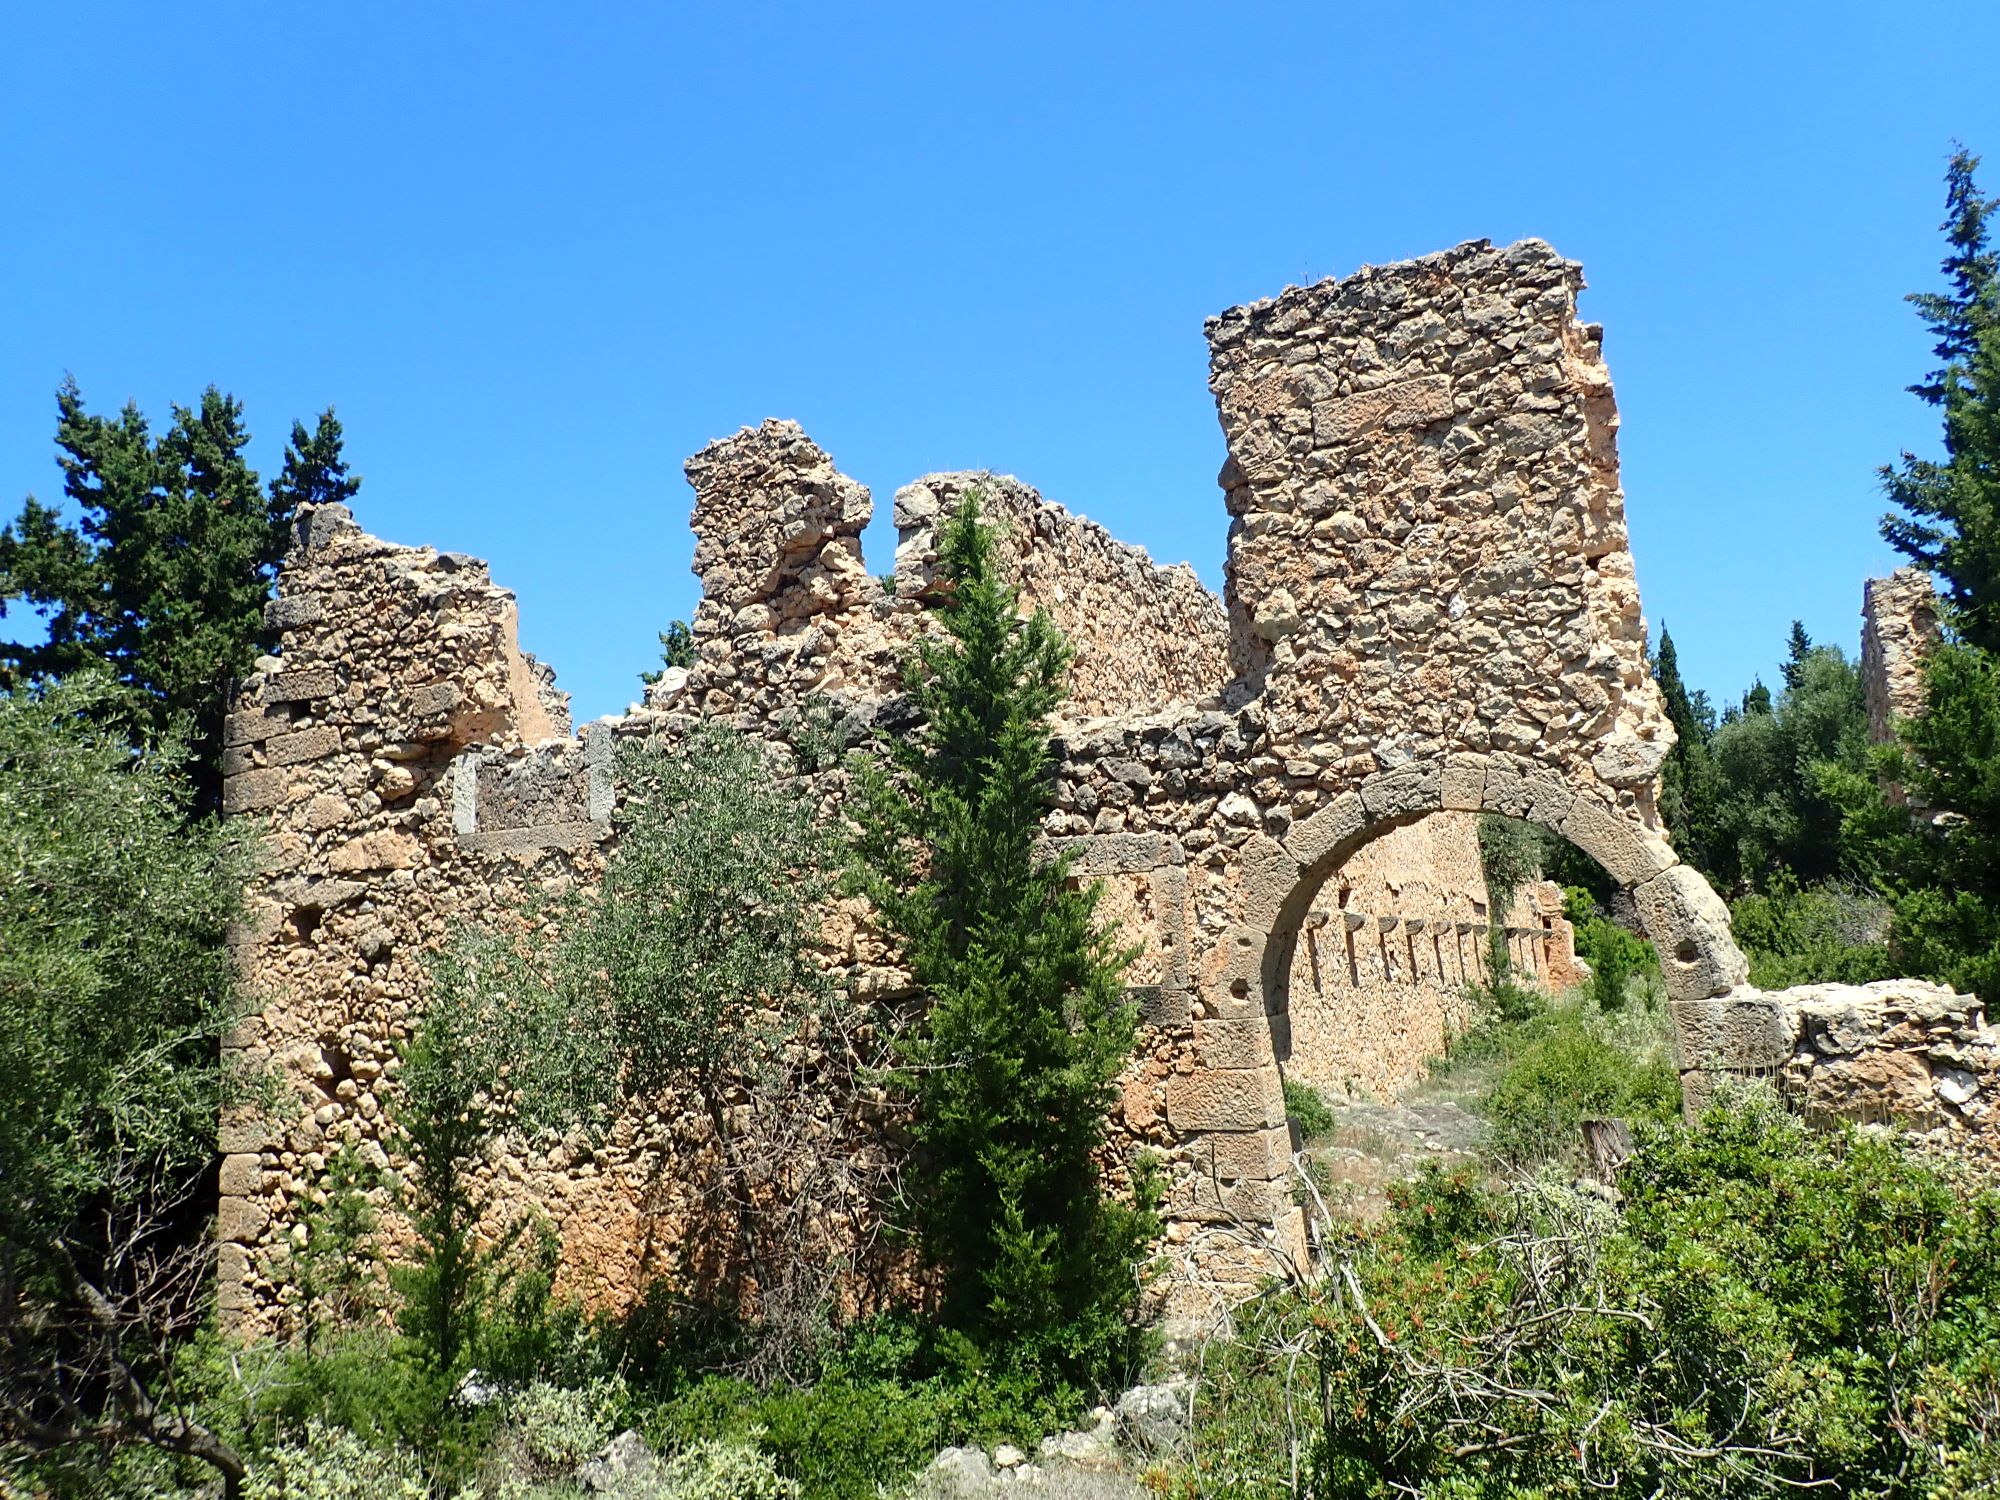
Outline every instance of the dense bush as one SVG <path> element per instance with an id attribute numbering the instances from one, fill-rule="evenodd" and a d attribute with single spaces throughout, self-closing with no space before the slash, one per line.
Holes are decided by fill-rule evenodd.
<path id="1" fill-rule="evenodd" d="M 1889 906 L 1879 897 L 1859 888 L 1831 885 L 1801 889 L 1793 879 L 1775 878 L 1766 893 L 1745 896 L 1732 903 L 1732 928 L 1748 959 L 1750 984 L 1769 989 L 1819 982 L 1861 983 L 1894 976 L 1899 970 L 1888 948 Z"/>
<path id="2" fill-rule="evenodd" d="M 1491 1127 L 1490 1148 L 1497 1161 L 1516 1168 L 1568 1156 L 1577 1150 L 1581 1120 L 1594 1117 L 1663 1121 L 1675 1118 L 1680 1106 L 1679 1078 L 1664 1044 L 1665 1019 L 1657 1014 L 1610 1017 L 1597 1013 L 1586 998 L 1569 1003 L 1549 1005 L 1511 1029 L 1500 1045 L 1502 1064 L 1482 1103 Z"/>
<path id="3" fill-rule="evenodd" d="M 1573 1495 L 1715 1497 L 1817 1488 L 1846 1496 L 1971 1497 L 2000 1481 L 2000 1195 L 1958 1181 L 1888 1140 L 1856 1133 L 1816 1135 L 1766 1103 L 1735 1098 L 1694 1128 L 1653 1127 L 1623 1177 L 1624 1209 L 1554 1179 L 1530 1179 L 1499 1191 L 1438 1170 L 1398 1192 L 1389 1217 L 1372 1226 L 1328 1226 L 1332 1271 L 1306 1294 L 1275 1294 L 1242 1321 L 1244 1340 L 1198 1389 L 1196 1453 L 1173 1483 L 1191 1496 L 1526 1497 Z"/>

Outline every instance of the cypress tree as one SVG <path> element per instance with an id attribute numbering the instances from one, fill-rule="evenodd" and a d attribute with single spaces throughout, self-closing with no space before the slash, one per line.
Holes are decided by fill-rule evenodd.
<path id="1" fill-rule="evenodd" d="M 1036 849 L 1052 782 L 1051 727 L 1070 653 L 1045 613 L 1019 618 L 1014 592 L 999 578 L 992 539 L 969 495 L 942 535 L 939 570 L 948 585 L 940 611 L 941 636 L 918 647 L 905 676 L 922 727 L 886 743 L 885 762 L 863 766 L 860 884 L 901 949 L 929 1004 L 901 1059 L 901 1080 L 915 1103 L 914 1206 L 920 1245 L 938 1275 L 940 1317 L 994 1365 L 1040 1387 L 1100 1388 L 1132 1359 L 1138 1261 L 1156 1228 L 1149 1172 L 1140 1171 L 1133 1204 L 1111 1197 L 1097 1167 L 1117 1077 L 1135 1044 L 1135 1014 L 1123 1000 L 1122 973 L 1129 960 L 1097 917 L 1098 887 L 1072 888 L 1066 859 Z"/>

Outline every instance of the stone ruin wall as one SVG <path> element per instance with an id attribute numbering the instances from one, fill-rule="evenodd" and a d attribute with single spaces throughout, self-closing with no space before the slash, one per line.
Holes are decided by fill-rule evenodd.
<path id="1" fill-rule="evenodd" d="M 1048 608 L 1077 650 L 1076 692 L 1057 736 L 1057 784 L 1044 827 L 1143 950 L 1130 977 L 1143 1031 L 1113 1112 L 1115 1158 L 1150 1147 L 1166 1164 L 1165 1296 L 1210 1297 L 1302 1257 L 1279 1075 L 1326 1064 L 1332 1038 L 1364 1039 L 1386 1089 L 1445 1019 L 1443 1000 L 1370 991 L 1345 1021 L 1302 988 L 1343 869 L 1377 880 L 1407 957 L 1475 899 L 1441 822 L 1419 910 L 1388 888 L 1387 861 L 1427 818 L 1502 813 L 1554 828 L 1605 865 L 1660 948 L 1691 1097 L 1750 1064 L 1735 1017 L 1782 1001 L 1748 991 L 1723 904 L 1666 842 L 1653 792 L 1672 734 L 1651 679 L 1617 476 L 1615 412 L 1596 329 L 1575 320 L 1579 268 L 1532 240 L 1501 251 L 1483 243 L 1287 293 L 1210 320 L 1211 378 L 1229 454 L 1220 477 L 1231 521 L 1225 602 L 1000 475 L 933 475 L 899 492 L 894 585 L 869 577 L 859 548 L 872 500 L 793 424 L 766 421 L 689 460 L 700 585 L 693 668 L 668 672 L 640 708 L 569 737 L 561 695 L 516 642 L 513 600 L 471 559 L 377 541 L 338 506 L 307 515 L 270 610 L 282 647 L 244 687 L 228 728 L 227 809 L 264 827 L 266 860 L 236 945 L 249 989 L 263 1007 L 231 1043 L 283 1081 L 280 1107 L 224 1121 L 220 1277 L 224 1316 L 247 1328 L 279 1322 L 289 1254 L 337 1142 L 383 1162 L 383 1079 L 425 986 L 422 955 L 467 921 L 511 920 L 523 900 L 594 880 L 611 844 L 617 744 L 718 717 L 782 746 L 810 710 L 850 745 L 907 723 L 896 667 L 924 628 L 937 525 L 967 486 L 982 488 L 1027 602 Z M 561 1233 L 565 1282 L 599 1303 L 630 1300 L 700 1217 L 707 1124 L 669 1098 L 626 1119 L 597 1147 L 577 1137 L 515 1145 L 489 1165 L 509 1211 L 536 1210 Z M 793 1058 L 797 1124 L 834 1162 L 798 1256 L 879 1286 L 871 1175 L 894 1150 L 894 1114 L 825 1048 Z M 826 956 L 863 1004 L 894 1007 L 909 987 L 861 911 L 827 913 Z M 1553 962 L 1547 896 L 1520 920 L 1526 959 Z M 837 766 L 809 783 L 830 809 L 843 791 Z"/>
<path id="2" fill-rule="evenodd" d="M 1905 567 L 1884 578 L 1867 580 L 1864 589 L 1860 669 L 1871 741 L 1880 745 L 1893 741 L 1895 720 L 1918 717 L 1924 706 L 1923 664 L 1940 631 L 1939 602 L 1931 576 L 1921 568 Z"/>
<path id="3" fill-rule="evenodd" d="M 1285 1075 L 1339 1096 L 1387 1100 L 1422 1077 L 1425 1062 L 1442 1054 L 1472 1021 L 1472 990 L 1490 980 L 1489 933 L 1494 922 L 1479 852 L 1477 815 L 1440 811 L 1412 824 L 1392 829 L 1354 854 L 1323 883 L 1301 927 L 1290 976 Z M 1543 880 L 1517 891 L 1509 911 L 1497 916 L 1515 978 L 1558 994 L 1588 976 L 1575 954 L 1573 930 L 1563 914 L 1561 888 Z"/>

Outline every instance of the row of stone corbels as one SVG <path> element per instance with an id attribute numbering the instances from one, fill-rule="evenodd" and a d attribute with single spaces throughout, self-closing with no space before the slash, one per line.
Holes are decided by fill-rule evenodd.
<path id="1" fill-rule="evenodd" d="M 1199 966 L 1200 1007 L 1193 1023 L 1196 1071 L 1171 1082 L 1167 1100 L 1169 1125 L 1189 1136 L 1225 1199 L 1279 1201 L 1275 1186 L 1290 1160 L 1281 1081 L 1272 1044 L 1271 997 L 1282 994 L 1288 975 L 1294 937 L 1324 876 L 1382 830 L 1443 810 L 1490 812 L 1530 821 L 1558 832 L 1601 863 L 1617 883 L 1634 891 L 1645 929 L 1659 947 L 1669 998 L 1684 1004 L 1726 995 L 1744 980 L 1748 967 L 1730 935 L 1727 909 L 1700 875 L 1682 864 L 1661 835 L 1552 773 L 1521 767 L 1498 758 L 1463 754 L 1380 772 L 1341 794 L 1279 839 L 1255 833 L 1241 845 L 1237 919 Z"/>

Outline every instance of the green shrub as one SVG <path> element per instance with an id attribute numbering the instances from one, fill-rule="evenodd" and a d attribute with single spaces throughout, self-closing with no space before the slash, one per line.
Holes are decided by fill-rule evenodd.
<path id="1" fill-rule="evenodd" d="M 276 1445 L 252 1464 L 242 1492 L 243 1500 L 430 1500 L 430 1492 L 416 1458 L 406 1452 L 374 1448 L 350 1431 L 312 1420 L 297 1438 Z"/>
<path id="2" fill-rule="evenodd" d="M 1302 1137 L 1310 1140 L 1330 1135 L 1337 1124 L 1335 1113 L 1318 1089 L 1301 1081 L 1285 1078 L 1282 1085 L 1286 1116 L 1298 1125 Z"/>
<path id="3" fill-rule="evenodd" d="M 628 1402 L 622 1381 L 604 1377 L 577 1389 L 538 1380 L 507 1399 L 504 1408 L 508 1445 L 515 1448 L 538 1475 L 566 1474 L 604 1448 Z"/>
<path id="4" fill-rule="evenodd" d="M 799 1486 L 779 1474 L 770 1456 L 752 1443 L 707 1439 L 697 1442 L 668 1460 L 642 1500 L 798 1500 Z M 859 1496 L 873 1491 L 853 1491 Z"/>
<path id="5" fill-rule="evenodd" d="M 1864 983 L 1899 973 L 1888 947 L 1889 907 L 1882 899 L 1863 890 L 1830 884 L 1802 889 L 1788 873 L 1773 879 L 1767 892 L 1743 896 L 1731 905 L 1732 928 L 1750 963 L 1749 982 L 1761 988 L 1782 988 L 1797 984 L 1828 982 Z"/>
<path id="6" fill-rule="evenodd" d="M 1659 1121 L 1674 1119 L 1680 1108 L 1679 1076 L 1663 1048 L 1633 1034 L 1635 1028 L 1618 1029 L 1582 1006 L 1549 1006 L 1508 1040 L 1506 1060 L 1482 1103 L 1491 1127 L 1489 1149 L 1501 1163 L 1519 1168 L 1573 1153 L 1582 1119 L 1600 1116 Z"/>
<path id="7" fill-rule="evenodd" d="M 2000 1454 L 2000 1194 L 1944 1173 L 1893 1141 L 1851 1133 L 1817 1135 L 1769 1104 L 1736 1097 L 1711 1112 L 1697 1128 L 1647 1127 L 1623 1179 L 1624 1210 L 1549 1176 L 1493 1190 L 1466 1176 L 1434 1171 L 1397 1191 L 1382 1221 L 1331 1227 L 1332 1274 L 1316 1287 L 1275 1291 L 1238 1314 L 1239 1339 L 1205 1356 L 1192 1454 L 1161 1488 L 1177 1500 L 1293 1496 L 1516 1497 L 1599 1494 L 1622 1500 L 1667 1495 L 1693 1500 L 1817 1489 L 1826 1494 L 1953 1500 L 1995 1492 Z"/>

